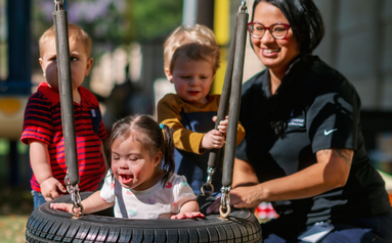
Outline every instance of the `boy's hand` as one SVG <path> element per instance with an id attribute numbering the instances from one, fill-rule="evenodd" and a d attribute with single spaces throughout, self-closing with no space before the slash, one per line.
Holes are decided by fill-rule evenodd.
<path id="1" fill-rule="evenodd" d="M 50 201 L 60 196 L 58 190 L 64 193 L 66 193 L 66 189 L 58 180 L 53 177 L 51 177 L 47 179 L 40 184 L 41 188 L 41 192 L 46 201 Z"/>
<path id="2" fill-rule="evenodd" d="M 63 211 L 70 213 L 72 213 L 72 206 L 74 205 L 67 203 L 51 203 L 50 206 L 50 208 Z M 77 215 L 80 211 L 80 208 L 75 208 L 74 210 Z"/>
<path id="3" fill-rule="evenodd" d="M 180 213 L 176 215 L 172 215 L 171 218 L 172 219 L 179 219 L 196 218 L 204 218 L 204 215 L 202 213 L 198 212 L 180 212 Z"/>
<path id="4" fill-rule="evenodd" d="M 220 132 L 217 130 L 213 129 L 204 135 L 201 142 L 201 148 L 210 149 L 217 149 L 222 147 L 225 141 L 225 139 L 221 132 Z"/>
<path id="5" fill-rule="evenodd" d="M 221 135 L 224 135 L 225 136 L 227 132 L 228 120 L 229 117 L 227 116 L 226 115 L 225 120 L 221 120 L 217 128 L 219 129 L 217 130 L 223 134 Z M 217 120 L 217 116 L 214 116 L 213 119 L 214 122 L 218 121 Z"/>

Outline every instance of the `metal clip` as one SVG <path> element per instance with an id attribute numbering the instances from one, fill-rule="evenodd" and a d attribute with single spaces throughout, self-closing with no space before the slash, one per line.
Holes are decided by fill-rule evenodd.
<path id="1" fill-rule="evenodd" d="M 214 168 L 210 167 L 209 166 L 207 173 L 208 173 L 207 177 L 207 181 L 206 183 L 202 185 L 201 190 L 204 196 L 208 196 L 212 194 L 214 191 L 214 186 L 212 184 L 212 175 L 214 174 L 215 170 Z M 208 190 L 209 187 L 210 191 L 206 191 Z"/>
<path id="2" fill-rule="evenodd" d="M 240 7 L 239 8 L 239 12 L 247 12 L 247 0 L 242 0 L 241 3 Z"/>
<path id="3" fill-rule="evenodd" d="M 63 10 L 63 8 L 64 0 L 54 0 L 55 5 L 55 9 L 56 11 Z"/>
<path id="4" fill-rule="evenodd" d="M 221 217 L 223 218 L 227 218 L 227 216 L 231 213 L 230 200 L 230 195 L 229 193 L 231 188 L 229 187 L 222 187 L 221 190 L 222 195 L 221 198 L 221 205 L 219 209 Z M 223 211 L 226 210 L 226 212 Z"/>
<path id="5" fill-rule="evenodd" d="M 67 185 L 67 190 L 70 194 L 71 196 L 71 200 L 73 204 L 71 211 L 75 218 L 80 218 L 80 217 L 83 213 L 84 209 L 83 205 L 81 203 L 81 197 L 80 197 L 78 185 L 74 186 L 70 185 Z M 79 212 L 75 212 L 75 208 L 80 208 L 80 210 Z"/>

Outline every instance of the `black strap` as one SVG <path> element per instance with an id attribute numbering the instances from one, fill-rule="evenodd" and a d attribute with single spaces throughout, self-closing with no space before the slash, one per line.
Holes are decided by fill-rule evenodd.
<path id="1" fill-rule="evenodd" d="M 117 200 L 120 211 L 122 215 L 122 218 L 128 218 L 128 215 L 125 204 L 123 197 L 122 189 L 122 185 L 115 179 L 115 193 Z"/>

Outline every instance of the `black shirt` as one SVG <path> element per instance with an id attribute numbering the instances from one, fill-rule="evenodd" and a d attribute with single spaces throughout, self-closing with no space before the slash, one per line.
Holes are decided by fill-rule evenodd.
<path id="1" fill-rule="evenodd" d="M 392 211 L 382 178 L 370 163 L 364 145 L 359 117 L 360 111 L 360 99 L 355 89 L 342 75 L 313 55 L 293 62 L 276 93 L 280 95 L 275 103 L 270 103 L 271 97 L 269 85 L 269 73 L 267 69 L 257 74 L 243 85 L 240 115 L 240 121 L 246 130 L 246 137 L 236 150 L 236 157 L 249 162 L 253 167 L 260 182 L 286 176 L 297 172 L 315 163 L 316 159 L 315 153 L 320 150 L 334 148 L 346 148 L 354 150 L 354 154 L 349 177 L 346 185 L 310 198 L 294 200 L 273 202 L 274 207 L 278 214 L 290 218 L 298 223 L 309 224 L 324 220 L 342 221 L 352 218 L 371 216 Z M 276 117 L 283 120 L 283 131 L 279 136 L 271 125 Z"/>

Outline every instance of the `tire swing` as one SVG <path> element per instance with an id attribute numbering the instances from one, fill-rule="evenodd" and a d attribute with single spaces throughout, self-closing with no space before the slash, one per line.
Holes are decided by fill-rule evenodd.
<path id="1" fill-rule="evenodd" d="M 73 242 L 77 243 L 88 242 L 152 242 L 261 242 L 261 228 L 257 219 L 250 210 L 242 209 L 231 211 L 229 193 L 232 180 L 233 166 L 237 124 L 239 116 L 239 106 L 241 91 L 246 35 L 246 31 L 248 16 L 246 4 L 246 0 L 242 0 L 237 16 L 236 27 L 230 47 L 229 59 L 218 115 L 217 125 L 223 119 L 228 110 L 227 105 L 230 96 L 230 110 L 223 173 L 220 215 L 216 214 L 207 215 L 203 218 L 178 220 L 162 219 L 157 220 L 127 219 L 103 216 L 99 213 L 73 216 L 66 212 L 51 209 L 49 201 L 33 211 L 28 220 L 26 227 L 26 242 L 34 243 L 47 242 Z M 84 192 L 79 194 L 79 178 L 77 164 L 76 144 L 71 86 L 67 20 L 67 12 L 62 9 L 63 0 L 54 0 L 56 9 L 53 13 L 56 36 L 56 50 L 58 54 L 58 70 L 62 115 L 66 162 L 68 169 L 65 181 L 69 195 L 62 196 L 53 200 L 53 202 L 62 202 L 73 203 L 74 207 L 83 209 L 80 201 L 88 197 L 93 192 Z M 210 153 L 207 183 L 201 189 L 204 194 L 197 198 L 203 213 L 208 206 L 209 196 L 213 189 L 211 182 L 219 156 L 219 150 L 215 150 Z"/>

